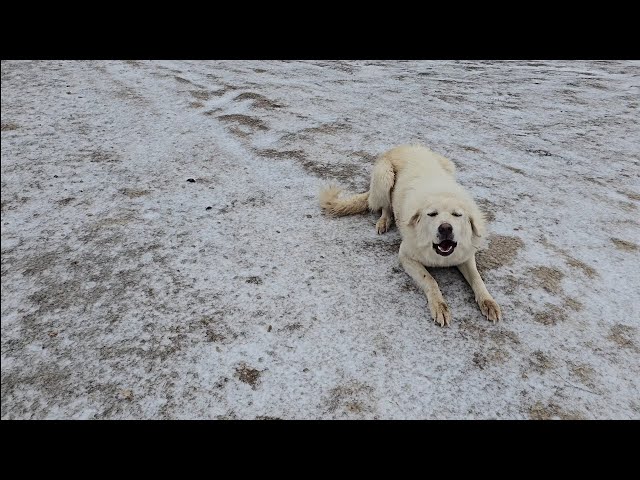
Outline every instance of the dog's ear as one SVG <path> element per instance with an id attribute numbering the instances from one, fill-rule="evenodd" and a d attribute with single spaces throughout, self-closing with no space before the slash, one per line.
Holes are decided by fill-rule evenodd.
<path id="1" fill-rule="evenodd" d="M 417 211 L 411 218 L 408 223 L 409 225 L 414 226 L 418 223 L 421 217 L 421 215 L 420 211 Z"/>
<path id="2" fill-rule="evenodd" d="M 477 218 L 473 217 L 470 217 L 470 222 L 473 234 L 477 237 L 483 237 L 484 235 L 484 229 L 483 222 Z"/>
<path id="3" fill-rule="evenodd" d="M 469 219 L 473 235 L 478 238 L 484 237 L 486 233 L 485 219 L 484 215 L 474 203 L 469 210 Z"/>

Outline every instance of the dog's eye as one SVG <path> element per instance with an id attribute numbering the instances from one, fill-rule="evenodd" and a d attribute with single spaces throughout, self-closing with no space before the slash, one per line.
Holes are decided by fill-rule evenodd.
<path id="1" fill-rule="evenodd" d="M 461 214 L 456 212 L 452 212 L 452 215 L 456 217 L 459 217 L 463 215 Z"/>
<path id="2" fill-rule="evenodd" d="M 435 217 L 438 213 L 439 212 L 433 212 L 426 214 L 431 217 Z"/>

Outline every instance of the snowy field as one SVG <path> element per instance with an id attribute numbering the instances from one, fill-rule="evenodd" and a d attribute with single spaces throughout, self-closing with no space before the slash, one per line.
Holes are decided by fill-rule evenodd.
<path id="1" fill-rule="evenodd" d="M 3 61 L 1 67 L 2 419 L 272 419 L 640 419 L 640 130 L 639 126 L 640 62 L 204 61 Z M 504 322 L 494 326 L 482 316 L 462 275 L 454 269 L 432 270 L 452 313 L 451 328 L 440 328 L 431 321 L 425 297 L 398 264 L 399 232 L 376 235 L 374 214 L 331 219 L 321 213 L 316 198 L 320 186 L 333 181 L 352 193 L 366 191 L 374 157 L 394 145 L 419 141 L 456 162 L 460 183 L 467 187 L 489 217 L 490 242 L 477 259 L 488 289 L 503 309 Z"/>

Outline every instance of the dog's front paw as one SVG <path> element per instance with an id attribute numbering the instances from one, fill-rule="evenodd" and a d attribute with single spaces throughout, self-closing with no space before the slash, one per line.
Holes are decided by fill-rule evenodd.
<path id="1" fill-rule="evenodd" d="M 430 301 L 428 302 L 433 320 L 437 323 L 442 327 L 450 325 L 451 317 L 448 305 L 442 300 L 436 300 L 432 302 Z"/>
<path id="2" fill-rule="evenodd" d="M 378 234 L 382 234 L 386 232 L 390 229 L 391 223 L 391 218 L 386 217 L 382 217 L 377 221 L 376 225 L 377 231 Z"/>
<path id="3" fill-rule="evenodd" d="M 501 310 L 498 304 L 491 298 L 486 298 L 478 301 L 479 306 L 483 315 L 489 320 L 493 322 L 500 321 L 502 318 L 501 314 Z"/>

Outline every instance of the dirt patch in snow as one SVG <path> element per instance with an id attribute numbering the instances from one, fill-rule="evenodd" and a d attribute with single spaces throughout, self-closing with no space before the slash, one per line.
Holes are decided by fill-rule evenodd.
<path id="1" fill-rule="evenodd" d="M 576 411 L 566 410 L 556 403 L 552 402 L 540 402 L 540 401 L 529 407 L 529 411 L 528 411 L 530 419 L 535 420 L 583 420 L 585 419 L 584 415 Z"/>
<path id="2" fill-rule="evenodd" d="M 484 215 L 485 219 L 489 222 L 493 222 L 496 217 L 494 212 L 498 209 L 497 205 L 489 200 L 485 199 L 479 199 L 475 201 Z"/>
<path id="3" fill-rule="evenodd" d="M 254 389 L 256 388 L 259 383 L 260 377 L 262 373 L 260 370 L 250 367 L 246 365 L 242 365 L 236 368 L 236 375 L 240 381 L 249 385 Z"/>
<path id="4" fill-rule="evenodd" d="M 9 122 L 2 122 L 0 126 L 2 132 L 3 131 L 11 131 L 16 130 L 20 127 L 15 123 Z"/>
<path id="5" fill-rule="evenodd" d="M 631 252 L 636 251 L 639 249 L 638 245 L 632 242 L 615 238 L 611 238 L 612 243 L 616 246 L 615 247 L 621 250 Z"/>
<path id="6" fill-rule="evenodd" d="M 476 261 L 478 269 L 480 273 L 503 266 L 511 265 L 515 260 L 520 249 L 524 247 L 524 243 L 520 238 L 512 236 L 500 235 L 489 235 L 489 241 L 487 246 L 476 254 Z"/>
<path id="7" fill-rule="evenodd" d="M 234 123 L 249 127 L 256 130 L 261 130 L 265 131 L 269 129 L 268 128 L 265 122 L 257 118 L 242 114 L 229 114 L 225 115 L 221 115 L 216 118 L 226 123 Z"/>
<path id="8" fill-rule="evenodd" d="M 561 282 L 564 277 L 564 273 L 556 268 L 544 266 L 537 266 L 530 269 L 529 271 L 532 276 L 544 290 L 550 293 L 559 294 L 562 292 Z"/>
<path id="9" fill-rule="evenodd" d="M 541 324 L 546 325 L 554 325 L 561 321 L 563 321 L 567 318 L 567 314 L 566 310 L 550 303 L 546 303 L 541 311 L 536 312 L 534 316 L 535 321 Z"/>
<path id="10" fill-rule="evenodd" d="M 610 328 L 610 332 L 608 339 L 614 342 L 621 347 L 630 349 L 636 352 L 640 352 L 640 350 L 633 337 L 637 335 L 637 328 L 632 326 L 621 324 L 617 324 Z"/>
<path id="11" fill-rule="evenodd" d="M 359 416 L 362 414 L 371 412 L 371 396 L 373 389 L 368 385 L 360 382 L 352 381 L 332 388 L 329 392 L 329 397 L 325 403 L 325 407 L 329 413 L 334 414 L 337 418 L 344 417 L 348 417 L 354 415 Z"/>
<path id="12" fill-rule="evenodd" d="M 253 92 L 246 92 L 238 95 L 233 99 L 236 101 L 250 100 L 252 107 L 256 108 L 271 109 L 278 109 L 283 108 L 284 105 L 278 103 L 271 100 L 260 94 Z"/>

